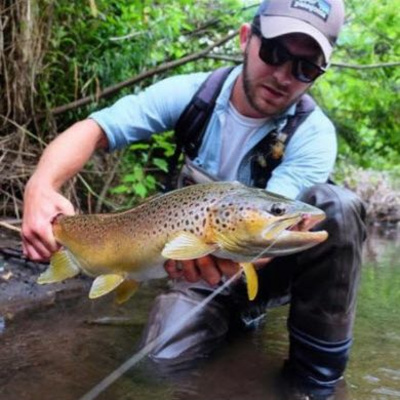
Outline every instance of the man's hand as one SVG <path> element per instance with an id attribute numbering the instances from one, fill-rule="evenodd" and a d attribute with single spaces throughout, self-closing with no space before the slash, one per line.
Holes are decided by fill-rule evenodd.
<path id="1" fill-rule="evenodd" d="M 43 188 L 32 179 L 27 185 L 24 197 L 24 209 L 22 229 L 22 243 L 24 255 L 34 261 L 47 261 L 50 257 L 52 253 L 58 250 L 59 246 L 54 237 L 52 230 L 52 223 L 55 217 L 60 214 L 72 215 L 75 213 L 72 205 L 67 199 L 51 188 Z"/>
<path id="2" fill-rule="evenodd" d="M 186 281 L 194 283 L 202 279 L 212 286 L 218 285 L 224 275 L 228 279 L 237 273 L 241 268 L 239 264 L 230 260 L 218 258 L 211 256 L 206 256 L 195 260 L 178 261 L 174 260 L 167 260 L 164 267 L 170 278 L 176 279 L 179 278 L 184 278 Z M 261 268 L 271 261 L 271 258 L 263 258 L 254 262 L 256 269 Z"/>
<path id="3" fill-rule="evenodd" d="M 211 256 L 207 256 L 194 260 L 177 261 L 175 260 L 167 260 L 164 267 L 169 276 L 174 279 L 183 277 L 187 282 L 196 282 L 202 279 L 212 286 L 217 285 L 221 280 L 222 276 L 225 276 L 229 278 L 236 274 L 240 269 L 240 265 L 232 261 Z"/>
<path id="4" fill-rule="evenodd" d="M 52 231 L 52 223 L 57 214 L 74 215 L 74 209 L 71 203 L 58 192 L 62 185 L 79 172 L 90 158 L 94 151 L 99 148 L 106 148 L 108 143 L 105 133 L 94 120 L 88 119 L 76 123 L 54 139 L 46 148 L 33 175 L 26 186 L 24 197 L 24 210 L 22 230 L 23 250 L 25 255 L 35 261 L 46 261 L 59 248 Z"/>

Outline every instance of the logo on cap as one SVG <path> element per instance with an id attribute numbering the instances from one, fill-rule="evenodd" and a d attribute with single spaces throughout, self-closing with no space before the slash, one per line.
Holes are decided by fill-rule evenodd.
<path id="1" fill-rule="evenodd" d="M 325 21 L 328 19 L 331 9 L 331 5 L 328 1 L 324 0 L 293 0 L 291 7 L 307 11 L 319 17 Z"/>

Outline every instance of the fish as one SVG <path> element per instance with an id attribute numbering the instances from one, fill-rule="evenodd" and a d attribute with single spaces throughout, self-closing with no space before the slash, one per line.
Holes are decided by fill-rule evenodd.
<path id="1" fill-rule="evenodd" d="M 55 238 L 62 247 L 52 255 L 48 269 L 39 276 L 37 282 L 43 284 L 59 282 L 82 273 L 94 277 L 88 298 L 95 299 L 115 290 L 117 303 L 124 303 L 135 293 L 142 281 L 165 277 L 164 263 L 167 259 L 182 260 L 196 259 L 208 255 L 232 260 L 240 264 L 244 273 L 249 299 L 253 301 L 258 291 L 257 275 L 253 262 L 260 257 L 271 257 L 287 255 L 302 251 L 323 242 L 329 236 L 326 231 L 297 231 L 289 229 L 300 222 L 306 214 L 313 225 L 325 219 L 325 212 L 313 206 L 256 188 L 249 187 L 237 182 L 214 182 L 192 185 L 154 197 L 127 211 L 104 214 L 61 215 L 55 218 L 52 227 Z"/>

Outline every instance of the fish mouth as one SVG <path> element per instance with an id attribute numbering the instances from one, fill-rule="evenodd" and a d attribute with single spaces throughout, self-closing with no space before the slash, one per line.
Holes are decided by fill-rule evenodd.
<path id="1" fill-rule="evenodd" d="M 264 254 L 271 256 L 287 255 L 310 248 L 324 241 L 328 238 L 328 234 L 326 230 L 312 231 L 290 230 L 296 225 L 304 219 L 305 215 L 308 217 L 308 227 L 311 228 L 326 217 L 322 212 L 321 214 L 309 215 L 307 214 L 286 216 L 279 218 L 266 228 L 262 234 L 263 238 L 268 244 L 268 249 Z"/>

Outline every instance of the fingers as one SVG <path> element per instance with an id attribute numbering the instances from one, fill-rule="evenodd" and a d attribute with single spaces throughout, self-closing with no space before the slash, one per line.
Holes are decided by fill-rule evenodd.
<path id="1" fill-rule="evenodd" d="M 181 266 L 178 264 L 181 262 L 174 260 L 167 260 L 164 265 L 164 268 L 171 279 L 178 279 L 182 277 L 183 275 L 183 270 Z"/>
<path id="2" fill-rule="evenodd" d="M 59 214 L 63 214 L 70 215 L 74 214 L 74 209 L 71 203 L 57 192 L 53 190 L 49 190 L 42 193 L 40 191 L 30 192 L 28 190 L 25 196 L 23 225 L 21 230 L 23 252 L 26 257 L 34 261 L 48 261 L 52 254 L 59 249 L 59 245 L 54 237 L 52 227 L 52 223 L 55 217 Z"/>
<path id="3" fill-rule="evenodd" d="M 265 267 L 269 263 L 273 260 L 273 257 L 268 257 L 270 258 L 265 257 L 263 258 L 261 258 L 256 261 L 253 262 L 253 266 L 254 265 L 256 269 L 260 269 Z"/>
<path id="4" fill-rule="evenodd" d="M 59 246 L 55 240 L 52 231 L 49 231 L 48 227 L 52 228 L 50 223 L 47 228 L 35 230 L 36 229 L 30 230 L 29 228 L 22 231 L 23 247 L 24 255 L 28 258 L 34 261 L 48 261 L 50 258 L 52 253 L 58 250 Z"/>
<path id="5" fill-rule="evenodd" d="M 183 278 L 189 282 L 193 283 L 199 281 L 201 277 L 200 271 L 196 264 L 197 260 L 187 260 L 183 261 L 171 260 L 167 260 L 164 267 L 169 276 L 174 279 Z"/>
<path id="6" fill-rule="evenodd" d="M 240 268 L 238 264 L 232 261 L 213 257 L 211 256 L 207 256 L 194 260 L 177 261 L 175 260 L 167 260 L 164 267 L 169 276 L 174 279 L 183 278 L 187 281 L 193 283 L 202 279 L 210 285 L 213 286 L 217 285 L 221 280 L 223 276 L 230 278 L 238 272 Z"/>
<path id="7" fill-rule="evenodd" d="M 214 286 L 218 284 L 221 280 L 223 274 L 219 267 L 218 263 L 216 258 L 210 256 L 206 256 L 196 260 L 196 265 L 200 272 L 201 278 L 205 280 L 209 285 Z"/>
<path id="8" fill-rule="evenodd" d="M 228 277 L 226 278 L 230 278 L 233 276 L 240 270 L 240 266 L 239 264 L 227 259 L 214 259 L 217 261 L 218 267 L 222 274 L 222 275 Z"/>

